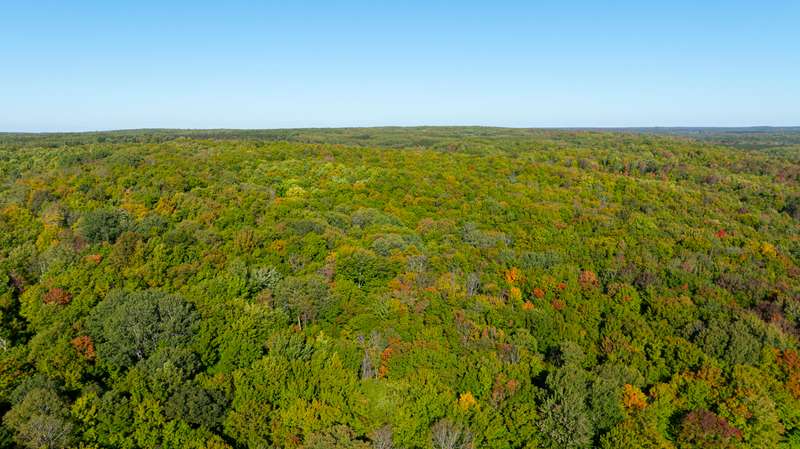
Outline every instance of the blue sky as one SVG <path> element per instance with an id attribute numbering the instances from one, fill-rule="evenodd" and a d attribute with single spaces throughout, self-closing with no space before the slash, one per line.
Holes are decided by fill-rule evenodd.
<path id="1" fill-rule="evenodd" d="M 210 128 L 260 128 L 326 126 L 429 125 L 469 124 L 530 127 L 591 126 L 681 126 L 800 125 L 800 1 L 673 1 L 545 2 L 485 1 L 329 2 L 28 1 L 6 0 L 0 14 L 0 131 L 66 131 L 153 127 Z"/>

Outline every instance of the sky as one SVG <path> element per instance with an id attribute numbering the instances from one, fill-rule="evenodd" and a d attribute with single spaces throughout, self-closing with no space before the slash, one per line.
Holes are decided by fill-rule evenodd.
<path id="1" fill-rule="evenodd" d="M 72 131 L 145 128 L 262 128 L 407 125 L 473 125 L 530 127 L 567 127 L 800 125 L 800 1 L 501 1 L 324 1 L 92 1 L 0 0 L 0 131 Z"/>

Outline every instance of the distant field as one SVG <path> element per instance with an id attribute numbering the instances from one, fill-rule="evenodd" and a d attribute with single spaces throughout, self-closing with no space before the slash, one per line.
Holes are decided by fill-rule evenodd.
<path id="1" fill-rule="evenodd" d="M 567 130 L 459 127 L 276 130 L 146 130 L 56 134 L 0 134 L 0 416 L 0 447 L 393 448 L 800 448 L 800 128 Z"/>

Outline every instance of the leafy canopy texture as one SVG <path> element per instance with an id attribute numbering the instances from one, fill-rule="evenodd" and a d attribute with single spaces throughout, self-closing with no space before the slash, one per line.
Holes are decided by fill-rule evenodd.
<path id="1" fill-rule="evenodd" d="M 104 300 L 100 302 L 89 317 L 87 327 L 94 340 L 100 359 L 116 369 L 123 369 L 145 359 L 161 347 L 182 347 L 188 344 L 193 334 L 198 318 L 191 305 L 178 297 L 155 291 L 142 291 L 130 293 L 122 291 L 111 291 Z"/>
<path id="2" fill-rule="evenodd" d="M 325 449 L 570 449 L 799 448 L 800 437 L 800 131 L 791 129 L 582 131 L 456 127 L 358 129 L 142 131 L 0 136 L 0 448 Z"/>

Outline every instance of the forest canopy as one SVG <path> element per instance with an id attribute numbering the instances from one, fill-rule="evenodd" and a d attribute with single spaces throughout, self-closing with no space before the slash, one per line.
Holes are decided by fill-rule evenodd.
<path id="1" fill-rule="evenodd" d="M 795 130 L 628 132 L 478 128 L 358 128 L 329 130 L 185 131 L 154 130 L 52 135 L 0 134 L 0 448 L 374 448 L 379 449 L 666 448 L 800 448 L 800 133 Z"/>

